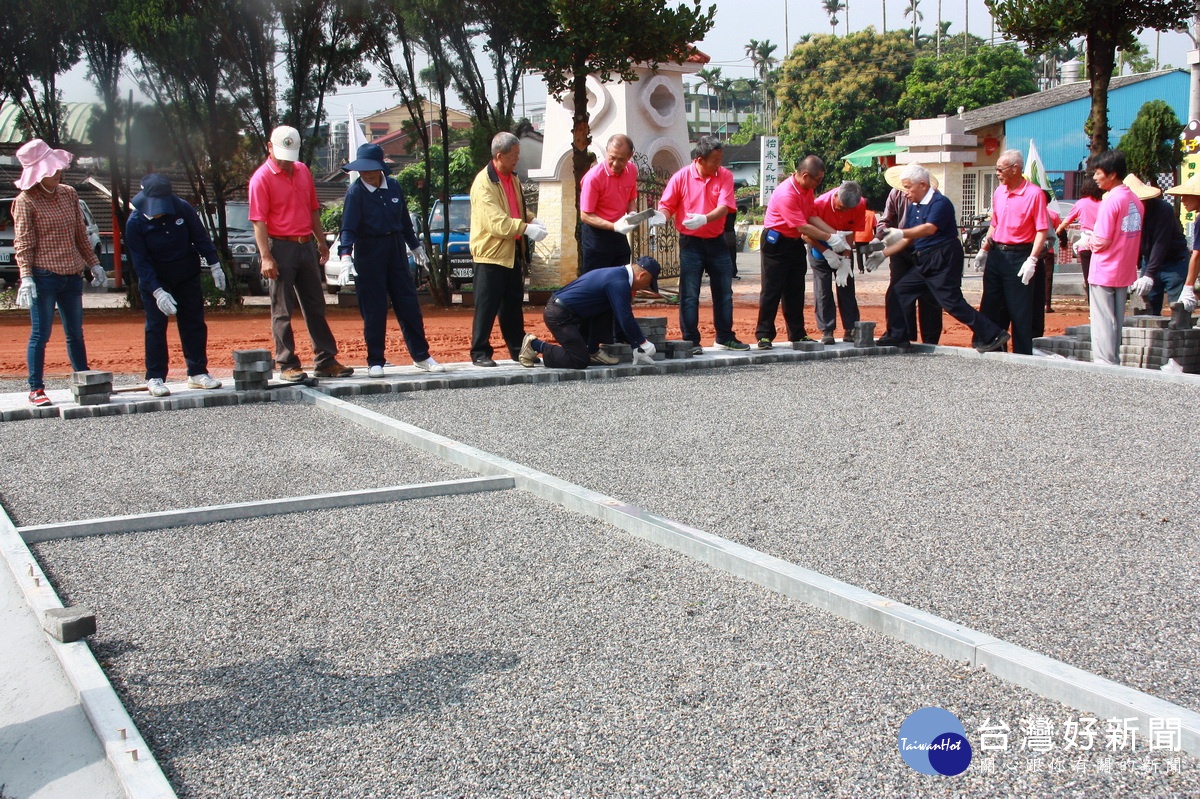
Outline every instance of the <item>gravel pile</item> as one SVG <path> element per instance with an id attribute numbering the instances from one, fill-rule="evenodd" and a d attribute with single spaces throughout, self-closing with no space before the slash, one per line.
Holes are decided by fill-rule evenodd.
<path id="1" fill-rule="evenodd" d="M 693 372 L 657 378 L 468 390 L 357 400 L 368 407 L 841 579 L 1200 711 L 1200 627 L 1188 598 L 1200 595 L 1200 545 L 1191 511 L 1200 490 L 1194 429 L 1200 388 L 951 357 L 913 355 Z"/>
<path id="2" fill-rule="evenodd" d="M 712 796 L 813 795 L 912 796 L 944 791 L 959 796 L 1103 795 L 1178 796 L 1200 794 L 1200 772 L 1189 758 L 1147 760 L 1158 771 L 1139 770 L 1142 754 L 1030 755 L 1018 748 L 1020 720 L 1043 715 L 1059 725 L 1079 714 L 975 671 L 885 638 L 518 492 L 505 492 L 38 545 L 37 551 L 67 601 L 91 604 L 100 619 L 94 649 L 183 797 L 298 796 Z M 906 715 L 925 705 L 942 705 L 962 718 L 971 739 L 981 724 L 1005 722 L 1014 730 L 1011 752 L 996 758 L 994 772 L 943 778 L 920 775 L 900 761 L 896 733 Z"/>
<path id="3" fill-rule="evenodd" d="M 270 404 L 79 420 L 43 419 L 2 425 L 4 458 L 0 459 L 0 501 L 17 526 L 311 494 L 463 478 L 476 475 L 303 404 Z"/>

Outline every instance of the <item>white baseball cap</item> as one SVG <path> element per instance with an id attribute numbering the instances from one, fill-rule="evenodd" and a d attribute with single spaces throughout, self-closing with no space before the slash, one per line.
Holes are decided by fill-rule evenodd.
<path id="1" fill-rule="evenodd" d="M 298 161 L 301 139 L 299 133 L 293 126 L 279 126 L 272 131 L 271 138 L 272 151 L 276 159 L 284 161 Z"/>

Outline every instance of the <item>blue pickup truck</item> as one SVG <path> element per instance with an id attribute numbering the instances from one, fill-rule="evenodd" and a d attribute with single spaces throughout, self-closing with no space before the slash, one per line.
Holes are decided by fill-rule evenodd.
<path id="1" fill-rule="evenodd" d="M 469 248 L 469 241 L 471 210 L 469 195 L 455 195 L 450 198 L 449 207 L 450 232 L 448 245 L 444 244 L 446 206 L 441 199 L 436 200 L 430 212 L 428 227 L 431 243 L 434 253 L 439 253 L 447 246 L 447 255 L 448 279 L 454 290 L 473 281 L 473 261 Z"/>

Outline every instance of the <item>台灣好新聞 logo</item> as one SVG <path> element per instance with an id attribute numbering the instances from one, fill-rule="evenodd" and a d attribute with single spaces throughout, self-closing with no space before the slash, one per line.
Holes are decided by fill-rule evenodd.
<path id="1" fill-rule="evenodd" d="M 972 749 L 965 735 L 965 728 L 955 715 L 943 709 L 935 707 L 925 707 L 910 714 L 901 726 L 898 735 L 898 748 L 905 762 L 913 769 L 923 774 L 951 776 L 961 774 L 969 767 L 972 756 Z"/>

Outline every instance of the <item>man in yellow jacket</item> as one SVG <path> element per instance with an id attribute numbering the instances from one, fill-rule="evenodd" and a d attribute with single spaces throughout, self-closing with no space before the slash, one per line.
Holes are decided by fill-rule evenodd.
<path id="1" fill-rule="evenodd" d="M 471 358 L 474 366 L 495 367 L 490 335 L 498 314 L 501 332 L 513 361 L 519 358 L 525 333 L 522 306 L 524 291 L 523 266 L 528 260 L 525 237 L 536 243 L 547 236 L 547 227 L 526 212 L 520 181 L 514 171 L 520 156 L 520 141 L 512 133 L 500 132 L 491 141 L 491 162 L 475 177 L 470 191 L 471 211 L 470 249 L 474 263 L 474 290 L 476 303 L 472 329 Z"/>

